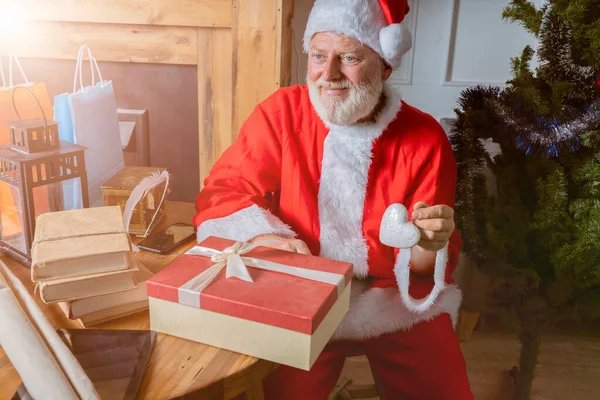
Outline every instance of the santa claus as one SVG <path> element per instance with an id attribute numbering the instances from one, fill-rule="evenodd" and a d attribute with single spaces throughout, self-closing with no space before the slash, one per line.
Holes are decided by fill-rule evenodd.
<path id="1" fill-rule="evenodd" d="M 406 0 L 317 0 L 311 12 L 304 37 L 304 49 L 309 55 L 307 84 L 280 89 L 259 105 L 244 124 L 234 145 L 218 160 L 197 199 L 196 223 L 199 242 L 212 235 L 252 243 L 275 238 L 280 248 L 354 263 L 351 309 L 310 372 L 280 366 L 264 383 L 267 399 L 325 400 L 335 385 L 347 355 L 359 349 L 365 352 L 373 369 L 378 373 L 387 399 L 472 399 L 465 364 L 453 327 L 462 297 L 451 276 L 457 265 L 461 242 L 453 220 L 457 166 L 447 136 L 437 121 L 401 100 L 400 90 L 385 83 L 411 46 L 411 35 L 401 23 L 409 9 Z M 387 207 L 397 202 L 407 206 L 413 224 L 420 229 L 420 241 L 410 249 L 391 248 L 380 241 L 380 226 Z M 435 262 L 438 251 L 447 251 L 447 262 Z M 416 307 L 413 298 L 429 299 Z M 408 293 L 400 293 L 399 287 L 409 288 Z"/>

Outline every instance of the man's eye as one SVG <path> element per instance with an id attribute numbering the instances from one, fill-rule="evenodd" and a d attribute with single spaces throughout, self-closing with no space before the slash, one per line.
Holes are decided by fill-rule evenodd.
<path id="1" fill-rule="evenodd" d="M 323 55 L 321 54 L 315 53 L 314 55 L 313 53 L 313 58 L 316 60 L 321 60 L 323 59 Z"/>
<path id="2" fill-rule="evenodd" d="M 358 59 L 352 56 L 345 56 L 344 59 L 347 62 L 356 62 L 357 60 Z"/>

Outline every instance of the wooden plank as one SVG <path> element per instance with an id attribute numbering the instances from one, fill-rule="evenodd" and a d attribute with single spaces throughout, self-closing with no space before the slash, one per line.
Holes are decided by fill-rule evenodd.
<path id="1" fill-rule="evenodd" d="M 275 83 L 279 87 L 284 87 L 289 86 L 291 79 L 292 44 L 292 36 L 293 34 L 292 25 L 294 5 L 294 0 L 279 0 L 277 22 L 277 30 L 276 35 L 277 41 L 277 47 L 276 60 L 281 60 L 276 66 L 277 68 L 276 77 L 279 77 L 279 82 Z"/>
<path id="2" fill-rule="evenodd" d="M 16 5 L 28 19 L 35 20 L 73 22 L 130 24 L 145 25 L 180 26 L 205 27 L 231 27 L 231 0 L 124 0 L 19 0 Z"/>
<path id="3" fill-rule="evenodd" d="M 200 28 L 197 32 L 198 54 L 198 95 L 199 117 L 199 147 L 200 169 L 200 185 L 202 189 L 204 180 L 208 175 L 214 163 L 226 148 L 233 144 L 234 136 L 232 129 L 232 34 L 231 29 L 211 28 Z"/>
<path id="4" fill-rule="evenodd" d="M 260 102 L 280 87 L 282 75 L 290 74 L 281 66 L 283 54 L 282 50 L 283 44 L 278 38 L 278 32 L 282 31 L 282 23 L 284 12 L 287 8 L 281 8 L 283 4 L 292 0 L 233 0 L 233 34 L 234 38 L 233 57 L 233 80 L 234 84 L 233 95 L 233 131 L 237 134 L 241 126 L 256 106 Z"/>
<path id="5" fill-rule="evenodd" d="M 20 57 L 50 58 L 61 59 L 75 59 L 81 44 L 88 44 L 92 50 L 94 57 L 100 61 L 110 61 L 173 64 L 195 65 L 198 59 L 197 54 L 196 28 L 128 25 L 72 23 L 38 21 L 30 24 L 27 34 L 13 36 L 10 42 Z M 0 54 L 6 54 L 8 43 L 3 41 L 0 45 Z"/>

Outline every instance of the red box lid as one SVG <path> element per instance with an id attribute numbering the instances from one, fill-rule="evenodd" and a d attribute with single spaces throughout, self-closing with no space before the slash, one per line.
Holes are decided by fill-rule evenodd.
<path id="1" fill-rule="evenodd" d="M 338 291 L 335 285 L 315 281 L 276 272 L 247 267 L 254 282 L 248 282 L 235 278 L 225 279 L 225 267 L 216 278 L 199 295 L 201 309 L 309 334 L 314 333 L 337 299 Z M 174 302 L 179 302 L 179 287 L 215 264 L 209 257 L 184 254 L 147 281 L 147 290 L 148 296 Z M 348 285 L 353 275 L 352 264 L 260 246 L 242 256 L 257 258 L 291 266 L 339 274 L 344 276 L 344 288 Z M 236 242 L 216 237 L 210 237 L 198 245 L 222 251 Z"/>

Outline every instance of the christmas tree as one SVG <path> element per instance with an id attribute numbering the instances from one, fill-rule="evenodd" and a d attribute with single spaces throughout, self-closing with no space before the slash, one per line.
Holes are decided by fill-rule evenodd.
<path id="1" fill-rule="evenodd" d="M 507 309 L 519 322 L 521 351 L 513 399 L 529 399 L 543 333 L 554 324 L 572 318 L 598 318 L 600 311 L 600 0 L 549 0 L 539 9 L 528 0 L 513 0 L 503 13 L 503 18 L 520 23 L 538 40 L 538 50 L 526 47 L 520 56 L 512 59 L 513 76 L 504 88 L 478 86 L 464 91 L 460 97 L 456 124 L 451 136 L 459 169 L 456 211 L 457 226 L 464 240 L 464 251 L 493 282 L 493 303 Z M 486 150 L 484 141 L 496 142 L 502 152 L 493 158 Z M 539 60 L 535 69 L 531 66 L 534 55 Z"/>

